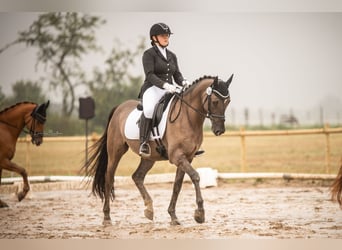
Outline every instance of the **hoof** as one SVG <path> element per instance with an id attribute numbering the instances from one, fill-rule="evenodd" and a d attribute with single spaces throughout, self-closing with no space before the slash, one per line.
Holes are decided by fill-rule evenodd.
<path id="1" fill-rule="evenodd" d="M 20 191 L 17 195 L 18 200 L 19 202 L 23 200 L 25 198 L 26 194 L 27 193 L 21 192 Z"/>
<path id="2" fill-rule="evenodd" d="M 200 210 L 196 209 L 195 211 L 194 218 L 197 223 L 204 223 L 205 219 L 205 215 L 204 210 Z"/>
<path id="3" fill-rule="evenodd" d="M 108 220 L 103 220 L 103 226 L 111 226 L 112 224 L 111 220 L 110 219 Z"/>
<path id="4" fill-rule="evenodd" d="M 10 207 L 6 204 L 6 203 L 0 200 L 0 208 Z"/>
<path id="5" fill-rule="evenodd" d="M 178 219 L 174 219 L 176 220 L 172 220 L 170 223 L 171 226 L 177 226 L 181 225 L 181 224 Z"/>
<path id="6" fill-rule="evenodd" d="M 145 217 L 152 221 L 153 221 L 154 217 L 154 213 L 153 210 L 145 209 L 144 212 Z"/>

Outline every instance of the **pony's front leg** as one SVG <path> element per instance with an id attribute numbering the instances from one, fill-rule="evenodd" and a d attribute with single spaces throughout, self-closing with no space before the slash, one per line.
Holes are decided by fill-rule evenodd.
<path id="1" fill-rule="evenodd" d="M 178 221 L 178 219 L 176 215 L 176 209 L 175 209 L 178 197 L 179 194 L 181 189 L 184 178 L 185 172 L 179 168 L 177 168 L 175 180 L 173 188 L 173 191 L 170 203 L 168 210 L 169 215 L 170 213 L 171 219 L 171 225 L 178 225 L 182 224 Z"/>
<path id="2" fill-rule="evenodd" d="M 21 167 L 7 159 L 5 159 L 1 164 L 3 168 L 9 171 L 15 172 L 21 175 L 23 179 L 23 190 L 19 192 L 18 192 L 17 196 L 19 201 L 23 200 L 29 191 L 30 189 L 28 178 L 26 170 L 22 167 Z"/>
<path id="3" fill-rule="evenodd" d="M 23 179 L 24 187 L 23 185 L 23 190 L 17 194 L 17 195 L 19 201 L 23 200 L 26 196 L 30 189 L 30 188 L 29 184 L 26 170 L 22 168 L 22 170 L 20 172 L 21 176 L 22 174 Z"/>
<path id="4" fill-rule="evenodd" d="M 4 208 L 9 206 L 8 205 L 0 199 L 0 208 Z"/>
<path id="5" fill-rule="evenodd" d="M 197 172 L 191 165 L 189 161 L 184 157 L 179 157 L 181 158 L 177 160 L 177 167 L 179 168 L 186 173 L 187 173 L 191 180 L 194 185 L 196 194 L 196 202 L 198 207 L 195 211 L 194 216 L 195 221 L 199 223 L 203 223 L 205 220 L 205 213 L 203 205 L 203 200 L 199 184 L 200 180 L 199 174 Z"/>

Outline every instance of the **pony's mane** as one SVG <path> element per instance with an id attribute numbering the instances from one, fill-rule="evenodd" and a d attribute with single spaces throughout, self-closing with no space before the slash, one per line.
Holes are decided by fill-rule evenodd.
<path id="1" fill-rule="evenodd" d="M 199 78 L 194 81 L 193 82 L 190 87 L 185 90 L 185 94 L 187 92 L 189 92 L 194 89 L 194 87 L 198 85 L 198 83 L 203 82 L 201 81 L 209 79 L 213 79 L 217 78 L 213 76 L 209 76 L 205 75 Z"/>
<path id="2" fill-rule="evenodd" d="M 2 114 L 11 109 L 17 106 L 24 104 L 35 104 L 37 103 L 26 101 L 22 101 L 24 102 L 19 102 L 11 106 L 7 107 L 0 111 L 0 114 Z"/>
<path id="3" fill-rule="evenodd" d="M 199 78 L 194 81 L 193 81 L 192 85 L 196 85 L 198 83 L 206 79 L 213 79 L 217 78 L 213 76 L 209 76 L 205 75 Z"/>

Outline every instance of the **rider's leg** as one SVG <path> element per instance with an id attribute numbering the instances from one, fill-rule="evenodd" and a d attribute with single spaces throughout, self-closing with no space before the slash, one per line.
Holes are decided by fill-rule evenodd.
<path id="1" fill-rule="evenodd" d="M 142 98 L 143 112 L 140 123 L 140 145 L 139 154 L 146 157 L 150 156 L 151 152 L 151 150 L 149 144 L 148 144 L 152 127 L 152 119 L 154 111 L 155 106 L 158 102 L 160 99 L 166 92 L 165 90 L 155 86 L 152 86 L 145 91 Z"/>
<path id="2" fill-rule="evenodd" d="M 151 155 L 151 149 L 148 142 L 150 137 L 152 124 L 152 119 L 146 118 L 144 114 L 142 114 L 140 120 L 140 142 L 139 155 L 143 156 L 148 157 Z"/>

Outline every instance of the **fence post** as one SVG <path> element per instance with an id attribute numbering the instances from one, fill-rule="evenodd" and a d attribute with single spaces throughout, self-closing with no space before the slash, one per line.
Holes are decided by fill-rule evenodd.
<path id="1" fill-rule="evenodd" d="M 328 175 L 330 172 L 330 136 L 329 136 L 330 134 L 328 130 L 329 128 L 329 124 L 325 124 L 324 126 L 325 142 L 325 170 Z"/>
<path id="2" fill-rule="evenodd" d="M 246 172 L 246 150 L 245 135 L 245 131 L 244 127 L 240 127 L 241 147 L 241 149 L 240 169 L 241 172 Z"/>

